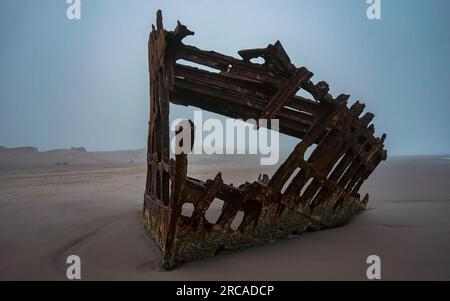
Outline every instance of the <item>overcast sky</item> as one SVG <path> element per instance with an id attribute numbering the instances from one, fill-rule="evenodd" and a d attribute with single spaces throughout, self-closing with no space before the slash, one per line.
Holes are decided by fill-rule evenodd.
<path id="1" fill-rule="evenodd" d="M 376 114 L 374 121 L 377 135 L 388 132 L 387 147 L 391 155 L 450 153 L 450 39 L 448 31 L 450 27 L 450 0 L 382 0 L 382 20 L 371 21 L 366 18 L 367 0 L 249 1 L 227 1 L 81 0 L 81 20 L 67 20 L 65 0 L 1 0 L 0 8 L 0 145 L 11 147 L 29 145 L 38 147 L 42 150 L 83 146 L 90 150 L 113 150 L 145 147 L 147 134 L 148 104 L 147 38 L 157 9 L 163 9 L 165 29 L 174 29 L 177 18 L 197 34 L 184 40 L 203 49 L 212 50 L 235 56 L 240 49 L 263 47 L 280 39 L 295 65 L 308 67 L 315 74 L 313 81 L 325 80 L 329 83 L 334 96 L 343 93 L 351 94 L 350 104 L 359 99 L 366 103 L 368 110 Z M 173 107 L 174 116 L 191 113 L 190 109 Z"/>

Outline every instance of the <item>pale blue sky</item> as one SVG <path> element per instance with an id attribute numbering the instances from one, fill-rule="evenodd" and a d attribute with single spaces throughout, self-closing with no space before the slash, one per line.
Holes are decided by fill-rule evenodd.
<path id="1" fill-rule="evenodd" d="M 353 95 L 350 101 L 363 100 L 369 110 L 377 115 L 374 121 L 378 135 L 388 132 L 387 146 L 391 154 L 419 154 L 450 153 L 450 39 L 448 31 L 450 27 L 450 0 L 382 0 L 382 21 L 369 21 L 366 17 L 366 0 L 226 1 L 82 0 L 81 20 L 71 21 L 66 18 L 66 0 L 1 0 L 0 7 L 0 145 L 13 146 L 33 145 L 43 150 L 82 145 L 91 150 L 110 150 L 146 147 L 148 108 L 147 37 L 158 8 L 163 10 L 165 28 L 174 29 L 177 18 L 197 34 L 184 41 L 207 50 L 212 49 L 235 57 L 239 49 L 263 47 L 280 39 L 295 65 L 305 66 L 315 73 L 314 81 L 326 80 L 330 85 L 333 94 L 346 93 Z M 174 108 L 174 117 L 191 111 L 185 108 Z"/>

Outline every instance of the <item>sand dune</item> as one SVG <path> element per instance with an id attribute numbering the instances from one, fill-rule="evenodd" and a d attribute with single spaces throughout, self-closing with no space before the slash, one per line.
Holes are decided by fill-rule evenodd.
<path id="1" fill-rule="evenodd" d="M 53 150 L 40 152 L 35 148 L 30 147 L 10 149 L 3 147 L 0 150 L 0 172 L 7 170 L 13 171 L 19 169 L 26 169 L 30 170 L 48 168 L 52 169 L 58 167 L 70 165 L 72 170 L 74 166 L 79 167 L 98 167 L 103 166 L 108 167 L 122 165 L 140 165 L 145 164 L 146 156 L 146 149 L 137 150 L 98 152 L 88 152 L 82 147 L 74 147 L 70 149 Z"/>
<path id="2" fill-rule="evenodd" d="M 82 278 L 93 280 L 307 280 L 364 280 L 366 276 L 366 257 L 372 254 L 380 255 L 382 262 L 382 280 L 450 280 L 450 160 L 445 160 L 450 156 L 406 157 L 392 157 L 380 167 L 363 188 L 371 197 L 368 209 L 345 227 L 298 236 L 257 247 L 186 264 L 171 272 L 162 271 L 160 267 L 160 253 L 144 232 L 140 218 L 145 180 L 145 151 L 100 152 L 94 153 L 77 150 L 63 150 L 51 152 L 22 152 L 0 149 L 0 280 L 65 280 L 66 256 L 73 254 L 80 255 L 82 262 Z M 238 158 L 236 162 L 227 157 L 204 158 L 194 156 L 191 160 L 189 174 L 204 179 L 212 177 L 221 169 L 226 182 L 241 183 L 246 179 L 253 181 L 261 171 L 255 169 L 253 158 Z M 271 175 L 276 167 L 267 167 L 262 172 Z M 66 161 L 67 165 L 57 165 Z"/>

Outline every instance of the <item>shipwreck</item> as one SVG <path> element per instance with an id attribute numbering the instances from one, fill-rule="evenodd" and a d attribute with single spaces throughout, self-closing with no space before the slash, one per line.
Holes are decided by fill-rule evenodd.
<path id="1" fill-rule="evenodd" d="M 149 235 L 162 251 L 164 269 L 172 269 L 178 264 L 215 255 L 224 250 L 235 250 L 307 231 L 314 231 L 343 225 L 367 206 L 368 195 L 361 197 L 359 193 L 361 186 L 381 162 L 387 159 L 387 153 L 384 147 L 385 133 L 380 139 L 374 136 L 373 113 L 363 113 L 365 105 L 359 101 L 348 107 L 349 95 L 341 94 L 335 98 L 329 94 L 329 85 L 323 81 L 312 83 L 313 74 L 306 67 L 295 67 L 279 41 L 264 48 L 239 51 L 240 59 L 186 45 L 182 41 L 185 37 L 195 34 L 179 22 L 174 31 L 166 31 L 163 26 L 162 13 L 157 11 L 156 27 L 152 26 L 148 44 L 148 53 L 150 84 L 150 117 L 148 135 L 148 166 L 143 211 L 143 221 Z M 188 154 L 182 153 L 170 158 L 169 103 L 187 106 L 192 106 L 233 118 L 250 119 L 279 119 L 279 132 L 298 138 L 299 142 L 289 156 L 270 178 L 266 177 L 237 186 L 225 184 L 219 172 L 214 179 L 203 181 L 187 176 Z M 224 204 L 217 222 L 212 224 L 204 216 L 214 199 L 221 199 Z M 218 70 L 213 72 L 178 63 L 178 59 L 188 61 Z M 230 225 L 239 211 L 243 212 L 243 218 L 238 228 L 232 231 Z M 182 216 L 182 205 L 189 202 L 195 207 L 191 216 Z M 308 159 L 304 158 L 305 151 L 312 145 L 317 145 Z M 311 95 L 311 100 L 297 95 L 301 88 Z M 263 64 L 251 63 L 252 58 L 264 58 Z"/>

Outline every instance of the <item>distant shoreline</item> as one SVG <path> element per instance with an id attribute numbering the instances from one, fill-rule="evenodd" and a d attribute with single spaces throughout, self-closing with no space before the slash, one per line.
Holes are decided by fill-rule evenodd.
<path id="1" fill-rule="evenodd" d="M 130 152 L 145 152 L 146 148 L 127 149 L 107 150 L 89 150 L 83 146 L 66 148 L 59 148 L 55 149 L 41 150 L 37 147 L 31 146 L 7 147 L 0 144 L 0 156 L 2 152 L 12 152 L 19 151 L 21 152 L 26 151 L 32 153 L 47 153 L 60 152 L 75 151 L 91 153 L 107 153 Z M 393 155 L 389 154 L 389 158 L 406 157 L 444 157 L 441 159 L 450 160 L 450 153 L 433 153 L 429 154 L 400 154 Z M 280 153 L 289 153 L 292 151 L 289 149 L 282 149 Z M 253 154 L 249 156 L 254 156 Z"/>

